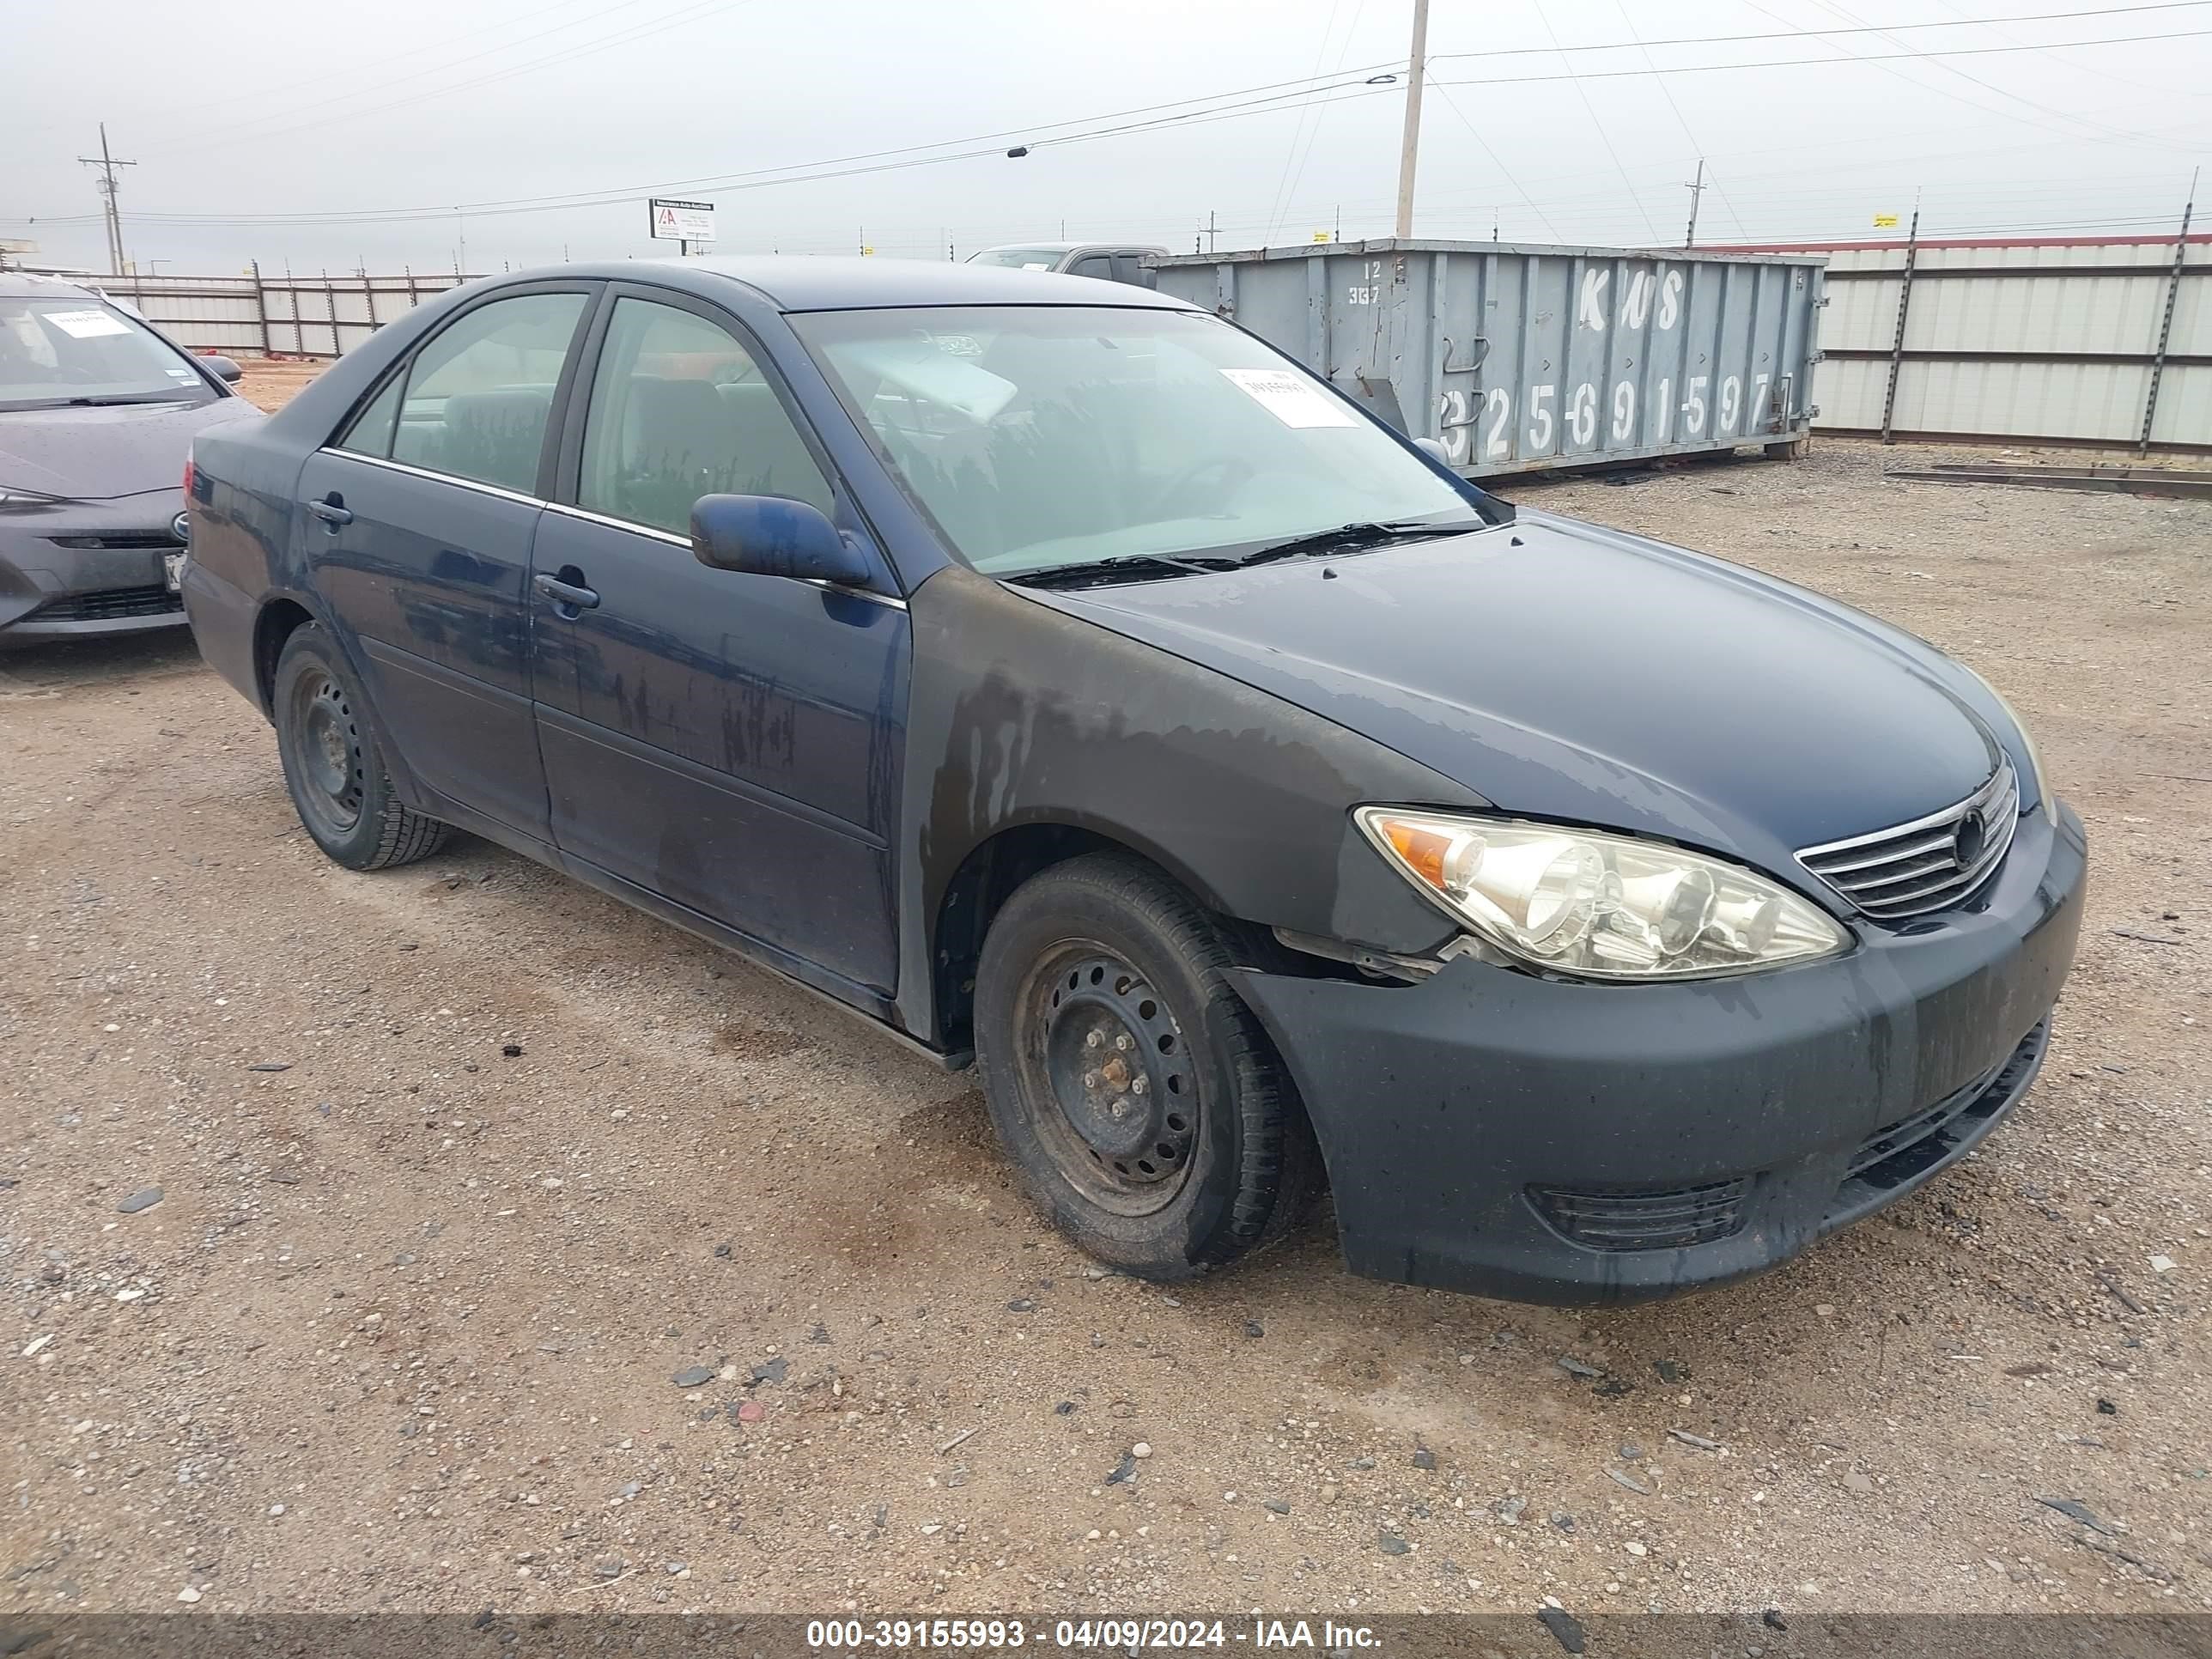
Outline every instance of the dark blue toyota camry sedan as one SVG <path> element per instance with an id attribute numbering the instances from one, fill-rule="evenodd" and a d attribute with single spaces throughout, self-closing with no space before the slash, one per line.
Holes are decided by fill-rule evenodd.
<path id="1" fill-rule="evenodd" d="M 1143 289 L 970 265 L 762 259 L 578 265 L 468 286 L 384 330 L 267 422 L 198 436 L 184 596 L 202 652 L 270 720 L 300 819 L 331 858 L 364 872 L 422 858 L 459 828 L 533 857 L 805 983 L 953 1066 L 975 1061 L 1013 1171 L 1040 1208 L 1101 1261 L 1161 1279 L 1216 1268 L 1282 1234 L 1326 1178 L 1352 1268 L 1384 1278 L 1546 1302 L 1619 1302 L 1719 1283 L 1771 1265 L 1908 1190 L 1975 1146 L 2029 1088 L 2075 946 L 2084 893 L 2085 838 L 2002 698 L 1968 669 L 1875 618 L 1721 561 L 1498 501 L 1249 334 Z"/>

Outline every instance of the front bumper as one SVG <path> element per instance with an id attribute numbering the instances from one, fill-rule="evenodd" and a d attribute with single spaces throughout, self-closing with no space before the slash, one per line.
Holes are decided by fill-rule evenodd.
<path id="1" fill-rule="evenodd" d="M 1665 985 L 1607 986 L 1545 980 L 1461 958 L 1415 986 L 1241 971 L 1240 989 L 1266 1024 L 1299 1087 L 1328 1163 L 1347 1265 L 1373 1277 L 1528 1301 L 1574 1305 L 1629 1302 L 1724 1283 L 1772 1266 L 1909 1190 L 1972 1148 L 2024 1093 L 2040 1064 L 2048 1018 L 2074 956 L 2085 891 L 2085 840 L 2080 819 L 2062 805 L 2057 825 L 2035 812 L 2024 820 L 1996 878 L 1965 908 L 1895 927 L 1862 926 L 1863 946 L 1831 961 L 1748 976 Z"/>
<path id="2" fill-rule="evenodd" d="M 163 558 L 185 546 L 173 526 L 184 505 L 180 490 L 167 489 L 102 501 L 64 502 L 48 507 L 0 514 L 0 647 L 181 626 L 185 621 L 181 598 L 167 588 Z"/>

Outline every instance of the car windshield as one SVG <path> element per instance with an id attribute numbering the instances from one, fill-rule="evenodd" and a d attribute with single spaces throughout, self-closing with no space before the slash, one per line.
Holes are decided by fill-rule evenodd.
<path id="1" fill-rule="evenodd" d="M 1108 560 L 1249 556 L 1282 544 L 1358 527 L 1387 534 L 1417 533 L 1421 526 L 1482 527 L 1480 492 L 1459 489 L 1322 384 L 1255 338 L 1205 314 L 1181 310 L 1077 307 L 996 307 L 818 313 L 789 319 L 899 478 L 965 563 L 993 576 L 1026 575 Z"/>
<path id="2" fill-rule="evenodd" d="M 1002 247 L 979 251 L 967 261 L 981 265 L 1052 270 L 1065 255 L 1066 249 L 1042 247 Z"/>
<path id="3" fill-rule="evenodd" d="M 180 354 L 125 313 L 93 296 L 63 294 L 35 297 L 0 295 L 0 409 L 58 407 L 70 404 L 148 402 L 204 403 L 218 395 Z"/>

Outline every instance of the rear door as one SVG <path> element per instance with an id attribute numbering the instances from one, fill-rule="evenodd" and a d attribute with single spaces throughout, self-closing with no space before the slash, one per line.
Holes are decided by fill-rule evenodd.
<path id="1" fill-rule="evenodd" d="M 451 801 L 538 842 L 550 840 L 546 793 L 531 708 L 528 584 L 530 544 L 543 508 L 556 423 L 596 284 L 550 283 L 499 290 L 454 316 L 392 372 L 331 444 L 310 456 L 301 474 L 295 532 L 403 764 L 434 799 L 423 803 L 434 812 Z"/>
<path id="2" fill-rule="evenodd" d="M 865 542 L 867 533 L 757 342 L 725 313 L 666 289 L 615 287 L 576 382 L 564 453 L 576 458 L 538 528 L 532 562 L 537 580 L 559 585 L 536 597 L 534 680 L 556 841 L 562 854 L 764 945 L 771 958 L 839 993 L 888 993 L 895 981 L 893 832 L 899 795 L 909 659 L 908 617 L 887 576 L 870 592 L 710 568 L 695 559 L 687 539 L 691 504 L 709 492 L 780 495 L 810 502 Z"/>

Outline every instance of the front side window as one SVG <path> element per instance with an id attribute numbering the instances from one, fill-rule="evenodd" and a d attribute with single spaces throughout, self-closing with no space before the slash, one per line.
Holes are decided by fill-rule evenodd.
<path id="1" fill-rule="evenodd" d="M 692 506 L 702 495 L 723 493 L 787 497 L 834 513 L 833 492 L 793 420 L 746 347 L 726 329 L 701 315 L 670 306 L 625 296 L 617 301 L 607 328 L 586 410 L 578 505 L 588 510 L 678 534 L 687 532 Z"/>
<path id="2" fill-rule="evenodd" d="M 220 396 L 180 353 L 128 313 L 91 295 L 63 294 L 35 297 L 0 295 L 0 410 L 138 403 L 205 404 Z"/>
<path id="3" fill-rule="evenodd" d="M 1200 313 L 1166 309 L 1041 306 L 853 311 L 793 315 L 791 323 L 908 492 L 934 520 L 953 554 L 985 574 L 1012 576 L 1134 556 L 1249 556 L 1276 543 L 1356 525 L 1482 526 L 1480 492 L 1458 489 L 1310 375 L 1255 338 Z"/>
<path id="4" fill-rule="evenodd" d="M 1066 274 L 1101 280 L 1112 280 L 1114 273 L 1110 256 L 1092 254 L 1076 260 L 1070 267 Z"/>
<path id="5" fill-rule="evenodd" d="M 339 447 L 525 494 L 534 494 L 556 391 L 587 295 L 574 293 L 524 295 L 479 306 L 465 313 L 419 349 L 402 382 L 397 380 L 370 404 L 339 441 Z"/>

